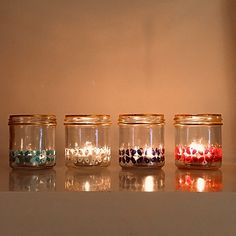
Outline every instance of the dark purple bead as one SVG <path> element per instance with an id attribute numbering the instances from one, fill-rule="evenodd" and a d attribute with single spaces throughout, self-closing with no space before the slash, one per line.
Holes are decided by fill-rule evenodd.
<path id="1" fill-rule="evenodd" d="M 148 163 L 151 161 L 147 158 L 144 158 L 144 160 L 147 164 Z"/>
<path id="2" fill-rule="evenodd" d="M 133 157 L 136 153 L 136 150 L 132 149 L 131 150 L 131 154 Z"/>
<path id="3" fill-rule="evenodd" d="M 153 148 L 152 150 L 152 155 L 155 156 L 156 154 L 155 150 Z"/>
<path id="4" fill-rule="evenodd" d="M 131 160 L 133 164 L 136 164 L 136 161 L 132 156 Z"/>
<path id="5" fill-rule="evenodd" d="M 125 151 L 126 150 L 122 149 L 121 154 L 123 157 L 125 155 Z"/>
<path id="6" fill-rule="evenodd" d="M 156 162 L 157 160 L 156 156 L 155 158 L 154 156 L 151 160 L 152 162 Z"/>
<path id="7" fill-rule="evenodd" d="M 137 159 L 137 163 L 142 163 L 143 161 L 143 157 L 141 157 Z"/>
<path id="8" fill-rule="evenodd" d="M 161 161 L 163 162 L 165 160 L 164 155 L 161 157 Z"/>
<path id="9" fill-rule="evenodd" d="M 126 155 L 129 156 L 130 152 L 129 154 L 129 149 L 126 149 Z"/>
<path id="10" fill-rule="evenodd" d="M 126 162 L 129 163 L 131 158 L 127 156 L 126 157 Z"/>
<path id="11" fill-rule="evenodd" d="M 163 154 L 165 153 L 165 149 L 163 148 L 161 151 L 162 155 Z"/>
<path id="12" fill-rule="evenodd" d="M 141 157 L 143 152 L 142 148 L 141 148 L 137 150 L 138 153 Z"/>
<path id="13" fill-rule="evenodd" d="M 161 157 L 157 157 L 157 162 L 161 162 Z"/>
<path id="14" fill-rule="evenodd" d="M 122 155 L 122 151 L 120 149 L 119 151 L 119 155 L 121 156 Z"/>
<path id="15" fill-rule="evenodd" d="M 124 163 L 126 162 L 126 161 L 124 157 L 122 159 L 123 164 Z"/>
<path id="16" fill-rule="evenodd" d="M 123 160 L 121 159 L 123 158 L 119 157 L 119 163 Z"/>
<path id="17" fill-rule="evenodd" d="M 156 153 L 159 157 L 160 153 L 160 151 L 157 147 L 156 149 Z"/>

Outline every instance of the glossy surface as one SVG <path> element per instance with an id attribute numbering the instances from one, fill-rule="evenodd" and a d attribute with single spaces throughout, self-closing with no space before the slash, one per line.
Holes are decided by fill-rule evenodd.
<path id="1" fill-rule="evenodd" d="M 236 165 L 225 164 L 221 169 L 216 171 L 210 170 L 180 170 L 175 167 L 174 164 L 167 164 L 160 170 L 150 169 L 152 170 L 126 169 L 119 168 L 117 162 L 117 166 L 112 166 L 105 168 L 86 167 L 81 169 L 69 168 L 62 166 L 58 166 L 50 170 L 13 170 L 8 167 L 0 166 L 0 192 L 16 191 L 31 192 L 92 192 L 96 191 L 105 192 L 173 192 L 177 191 L 182 192 L 236 192 Z"/>

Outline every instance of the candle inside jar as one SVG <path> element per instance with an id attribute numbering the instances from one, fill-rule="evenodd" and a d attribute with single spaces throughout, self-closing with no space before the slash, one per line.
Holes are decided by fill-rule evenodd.
<path id="1" fill-rule="evenodd" d="M 164 155 L 164 148 L 161 146 L 154 148 L 146 146 L 144 148 L 136 146 L 132 148 L 123 148 L 123 147 L 119 149 L 119 161 L 122 166 L 128 166 L 132 165 L 141 166 L 150 166 L 163 164 L 165 160 Z"/>
<path id="2" fill-rule="evenodd" d="M 66 160 L 73 161 L 75 165 L 82 166 L 108 165 L 110 161 L 111 155 L 111 151 L 110 147 L 106 146 L 102 147 L 97 147 L 92 144 L 93 143 L 88 141 L 83 145 L 85 146 L 80 147 L 76 144 L 74 148 L 66 148 L 65 151 Z"/>
<path id="3" fill-rule="evenodd" d="M 206 146 L 200 143 L 194 142 L 193 142 L 188 146 L 181 146 L 183 145 L 176 146 L 175 153 L 175 159 L 176 161 L 188 164 L 198 165 L 205 166 L 209 166 L 214 165 L 214 163 L 223 161 L 222 160 L 222 147 L 219 145 L 206 145 Z"/>

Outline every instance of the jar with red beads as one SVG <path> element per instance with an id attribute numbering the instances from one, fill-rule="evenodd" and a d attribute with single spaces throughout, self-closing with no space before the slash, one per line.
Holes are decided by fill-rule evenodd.
<path id="1" fill-rule="evenodd" d="M 174 119 L 175 131 L 175 163 L 178 168 L 197 169 L 217 169 L 221 167 L 222 161 L 222 136 L 221 132 L 223 123 L 221 114 L 198 114 L 194 115 L 190 114 L 177 114 Z"/>

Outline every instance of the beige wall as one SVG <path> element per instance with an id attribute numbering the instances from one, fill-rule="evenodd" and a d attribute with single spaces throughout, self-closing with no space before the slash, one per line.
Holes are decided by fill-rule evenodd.
<path id="1" fill-rule="evenodd" d="M 64 137 L 63 118 L 65 114 L 86 113 L 107 113 L 113 116 L 114 141 L 113 145 L 115 150 L 118 141 L 116 120 L 119 113 L 146 112 L 164 113 L 166 117 L 166 131 L 167 161 L 173 163 L 173 154 L 174 136 L 172 120 L 175 113 L 222 113 L 224 120 L 223 134 L 224 154 L 225 162 L 236 161 L 234 153 L 236 149 L 234 135 L 236 131 L 235 80 L 236 70 L 234 66 L 236 59 L 236 1 L 226 0 L 158 0 L 116 1 L 104 0 L 72 1 L 59 0 L 49 1 L 13 1 L 3 0 L 0 4 L 0 97 L 0 150 L 1 156 L 7 164 L 8 134 L 7 121 L 9 114 L 28 113 L 55 113 L 58 118 L 57 146 L 59 153 L 59 164 L 63 166 L 63 155 Z"/>

